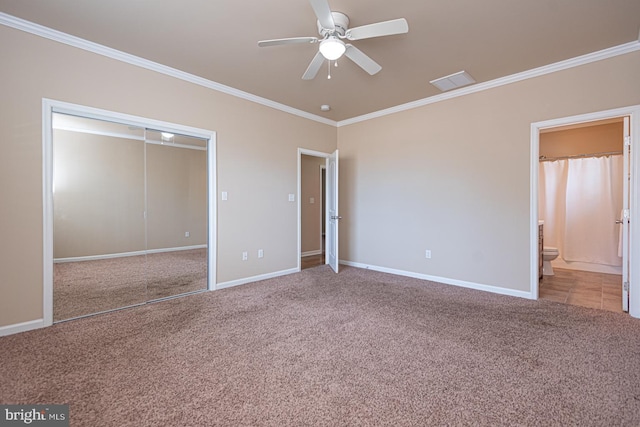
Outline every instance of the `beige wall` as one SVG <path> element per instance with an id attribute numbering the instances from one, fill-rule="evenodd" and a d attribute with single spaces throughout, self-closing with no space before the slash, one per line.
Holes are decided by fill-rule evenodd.
<path id="1" fill-rule="evenodd" d="M 291 269 L 297 267 L 297 203 L 289 202 L 287 195 L 297 191 L 297 147 L 327 152 L 335 150 L 337 132 L 335 128 L 204 88 L 199 86 L 12 29 L 0 25 L 0 48 L 3 64 L 0 73 L 0 91 L 3 101 L 0 105 L 0 124 L 3 130 L 0 161 L 0 237 L 0 327 L 42 318 L 43 263 L 42 140 L 42 97 L 216 131 L 217 135 L 218 226 L 218 249 L 217 282 L 222 282 Z M 220 191 L 228 191 L 228 201 L 219 201 Z M 242 261 L 241 251 L 249 251 L 249 261 Z M 256 259 L 257 249 L 264 249 L 264 258 Z"/>
<path id="2" fill-rule="evenodd" d="M 0 88 L 4 102 L 0 103 L 0 123 L 4 130 L 0 160 L 0 237 L 0 327 L 42 318 L 42 137 L 41 106 L 43 97 L 217 131 L 218 237 L 217 282 L 222 282 L 294 268 L 297 264 L 297 207 L 286 196 L 296 190 L 297 147 L 327 152 L 340 148 L 341 259 L 520 291 L 529 291 L 530 123 L 640 103 L 640 91 L 635 81 L 640 70 L 640 53 L 630 54 L 337 129 L 149 71 L 5 27 L 0 27 L 0 47 L 5 65 L 0 72 Z M 229 201 L 219 201 L 220 191 L 228 191 Z M 265 249 L 264 259 L 255 258 L 256 249 Z M 249 251 L 249 261 L 241 261 L 241 251 Z M 432 260 L 424 258 L 424 249 L 432 250 Z"/>
<path id="3" fill-rule="evenodd" d="M 207 155 L 206 151 L 151 144 L 138 140 L 55 129 L 53 134 L 54 178 L 54 259 L 102 255 L 207 244 Z M 146 222 L 144 214 L 146 208 L 147 214 Z"/>
<path id="4" fill-rule="evenodd" d="M 301 249 L 302 253 L 322 250 L 321 235 L 322 201 L 320 166 L 325 164 L 325 158 L 303 155 L 301 157 Z M 309 200 L 314 198 L 314 204 Z"/>
<path id="5" fill-rule="evenodd" d="M 608 152 L 622 152 L 623 148 L 623 121 L 618 122 L 547 132 L 540 134 L 540 155 L 547 157 L 556 157 Z"/>
<path id="6" fill-rule="evenodd" d="M 173 147 L 162 145 L 146 144 L 147 197 L 147 246 L 150 250 L 207 244 L 207 151 Z M 189 232 L 189 237 L 185 237 L 185 232 Z"/>
<path id="7" fill-rule="evenodd" d="M 345 218 L 341 221 L 340 257 L 349 261 L 415 273 L 527 292 L 530 286 L 530 141 L 531 123 L 556 118 L 632 105 L 640 104 L 640 88 L 636 82 L 640 70 L 640 53 L 633 53 L 524 81 L 339 128 L 338 145 L 340 152 L 340 214 Z M 432 250 L 432 259 L 425 259 L 425 249 Z"/>
<path id="8" fill-rule="evenodd" d="M 53 130 L 54 178 L 54 258 L 82 257 L 145 250 L 144 200 L 144 141 L 119 138 L 61 130 Z"/>

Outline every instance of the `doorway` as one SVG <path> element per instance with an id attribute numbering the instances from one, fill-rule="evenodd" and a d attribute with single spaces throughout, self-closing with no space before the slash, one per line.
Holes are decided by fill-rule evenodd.
<path id="1" fill-rule="evenodd" d="M 44 324 L 76 318 L 215 288 L 215 133 L 173 124 L 45 99 L 43 103 L 44 201 Z"/>
<path id="2" fill-rule="evenodd" d="M 618 224 L 623 205 L 624 117 L 610 119 L 540 130 L 539 162 L 539 218 L 544 237 L 544 257 L 552 250 L 556 259 L 545 262 L 538 297 L 568 304 L 619 312 L 623 312 L 622 279 L 622 224 Z"/>
<path id="3" fill-rule="evenodd" d="M 571 117 L 532 124 L 531 204 L 532 282 L 532 298 L 551 299 L 565 303 L 618 311 L 629 311 L 634 318 L 640 315 L 640 300 L 629 300 L 629 291 L 636 283 L 639 266 L 629 255 L 638 243 L 629 238 L 639 231 L 632 228 L 629 205 L 637 205 L 637 177 L 633 166 L 638 164 L 638 154 L 630 150 L 632 140 L 637 138 L 640 107 L 627 108 Z M 544 246 L 558 246 L 558 260 L 552 263 L 554 276 L 539 274 L 538 265 L 543 252 L 539 249 L 538 231 L 546 227 Z M 597 145 L 589 148 L 585 132 L 605 129 L 607 127 L 619 130 L 619 138 L 612 145 Z M 558 141 L 571 134 L 580 135 L 585 142 L 582 146 L 569 148 L 544 143 Z M 559 206 L 560 214 L 555 217 L 554 203 Z M 592 208 L 579 204 L 583 202 L 594 204 Z M 601 186 L 600 195 L 593 190 Z M 595 219 L 596 225 L 587 225 Z M 604 209 L 597 212 L 596 206 Z M 579 175 L 586 172 L 591 175 Z"/>
<path id="4" fill-rule="evenodd" d="M 337 274 L 339 267 L 338 244 L 339 232 L 339 222 L 342 218 L 338 213 L 338 150 L 332 153 L 326 153 L 298 148 L 298 270 L 328 263 Z"/>
<path id="5" fill-rule="evenodd" d="M 303 154 L 301 158 L 301 192 L 300 196 L 301 212 L 301 269 L 310 268 L 325 264 L 325 237 L 323 220 L 325 207 L 324 203 L 325 197 L 325 186 L 323 182 L 326 159 L 321 157 L 311 156 Z"/>

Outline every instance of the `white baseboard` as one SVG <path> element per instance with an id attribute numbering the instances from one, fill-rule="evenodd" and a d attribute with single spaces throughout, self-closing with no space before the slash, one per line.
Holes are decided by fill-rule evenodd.
<path id="1" fill-rule="evenodd" d="M 14 334 L 24 332 L 31 330 L 42 328 L 45 326 L 44 319 L 38 319 L 32 321 L 24 322 L 0 327 L 0 336 L 5 336 Z"/>
<path id="2" fill-rule="evenodd" d="M 322 250 L 321 249 L 319 250 L 303 252 L 301 253 L 301 257 L 306 257 L 310 256 L 321 255 L 322 254 Z"/>
<path id="3" fill-rule="evenodd" d="M 478 290 L 499 294 L 530 299 L 537 299 L 531 292 L 521 291 L 504 288 L 488 285 L 435 276 L 383 267 L 375 266 L 343 260 L 340 260 L 340 264 L 359 268 L 368 269 L 381 272 L 436 282 L 451 285 Z"/>
<path id="4" fill-rule="evenodd" d="M 181 251 L 207 248 L 207 245 L 194 245 L 192 246 L 188 246 L 168 248 L 152 249 L 146 250 L 121 253 L 106 254 L 89 256 L 61 258 L 55 258 L 54 263 L 76 262 L 83 261 L 100 260 L 143 255 L 148 254 Z"/>
<path id="5" fill-rule="evenodd" d="M 558 257 L 556 260 L 551 261 L 552 268 L 556 268 L 574 270 L 620 275 L 622 274 L 622 267 L 604 265 L 591 263 L 577 262 L 568 262 Z"/>
<path id="6" fill-rule="evenodd" d="M 152 249 L 145 250 L 147 254 L 152 253 L 161 253 L 178 251 L 182 251 L 198 249 L 206 249 L 208 246 L 205 244 L 201 245 L 197 245 L 187 246 L 168 248 Z"/>
<path id="7" fill-rule="evenodd" d="M 296 273 L 300 271 L 297 267 L 292 269 L 284 270 L 271 273 L 244 278 L 226 282 L 216 284 L 215 289 L 216 290 L 232 287 L 254 282 L 268 279 L 291 274 Z"/>

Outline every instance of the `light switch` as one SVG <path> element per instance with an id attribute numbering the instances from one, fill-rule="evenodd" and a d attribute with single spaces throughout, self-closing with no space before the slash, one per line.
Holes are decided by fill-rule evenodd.
<path id="1" fill-rule="evenodd" d="M 290 202 L 294 202 L 295 200 L 295 194 L 290 194 L 288 195 L 288 199 Z"/>
<path id="2" fill-rule="evenodd" d="M 223 191 L 221 194 L 221 199 L 224 201 L 228 200 L 228 195 L 226 191 Z"/>
<path id="3" fill-rule="evenodd" d="M 315 202 L 315 200 L 312 196 L 309 201 L 310 204 L 314 204 Z"/>

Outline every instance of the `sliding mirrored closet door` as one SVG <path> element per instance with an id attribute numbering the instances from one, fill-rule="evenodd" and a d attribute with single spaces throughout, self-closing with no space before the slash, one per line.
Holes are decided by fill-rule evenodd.
<path id="1" fill-rule="evenodd" d="M 53 320 L 59 321 L 145 303 L 149 301 L 207 289 L 207 140 L 170 134 L 129 125 L 54 113 L 53 118 L 53 231 L 54 253 Z"/>
<path id="2" fill-rule="evenodd" d="M 148 299 L 152 300 L 207 289 L 207 155 L 206 140 L 156 131 L 146 130 L 147 255 L 148 274 L 147 287 Z"/>

